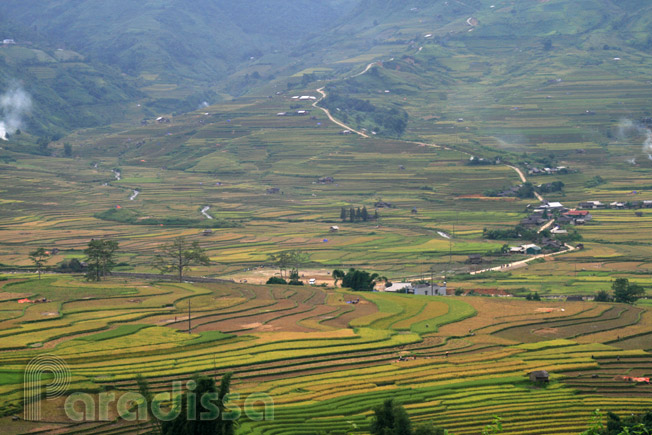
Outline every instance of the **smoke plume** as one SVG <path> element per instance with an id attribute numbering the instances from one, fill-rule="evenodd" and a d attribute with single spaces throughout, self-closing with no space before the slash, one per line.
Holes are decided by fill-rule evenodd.
<path id="1" fill-rule="evenodd" d="M 647 155 L 652 161 L 652 130 L 641 124 L 635 123 L 628 119 L 624 119 L 619 122 L 617 133 L 619 137 L 622 139 L 636 135 L 641 135 L 645 136 L 642 146 L 642 152 Z"/>
<path id="2" fill-rule="evenodd" d="M 19 86 L 12 86 L 9 90 L 0 96 L 0 139 L 4 140 L 8 140 L 8 135 L 14 134 L 23 125 L 23 117 L 31 110 L 32 104 L 31 97 Z"/>

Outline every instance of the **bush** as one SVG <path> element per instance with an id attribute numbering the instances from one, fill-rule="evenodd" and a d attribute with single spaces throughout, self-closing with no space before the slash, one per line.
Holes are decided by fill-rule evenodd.
<path id="1" fill-rule="evenodd" d="M 267 284 L 281 284 L 286 285 L 287 283 L 285 280 L 279 277 L 273 276 L 274 277 L 270 277 L 266 283 Z"/>
<path id="2" fill-rule="evenodd" d="M 134 211 L 125 209 L 112 208 L 101 213 L 96 214 L 95 217 L 99 219 L 135 225 L 158 225 L 184 227 L 207 228 L 232 228 L 242 226 L 238 223 L 221 219 L 206 220 L 200 219 L 176 218 L 160 218 L 144 217 Z"/>

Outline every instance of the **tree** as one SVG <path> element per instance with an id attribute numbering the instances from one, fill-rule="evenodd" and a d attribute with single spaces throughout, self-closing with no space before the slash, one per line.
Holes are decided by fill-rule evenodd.
<path id="1" fill-rule="evenodd" d="M 341 209 L 340 218 L 342 222 L 345 222 L 347 217 L 347 212 L 345 207 L 342 207 Z"/>
<path id="2" fill-rule="evenodd" d="M 334 286 L 337 287 L 337 283 L 345 277 L 345 273 L 341 270 L 335 270 L 332 272 L 332 276 L 334 280 Z"/>
<path id="3" fill-rule="evenodd" d="M 287 270 L 290 270 L 289 276 L 296 272 L 298 278 L 299 268 L 309 261 L 309 255 L 300 250 L 287 250 L 289 251 L 284 251 L 274 254 L 268 254 L 268 261 L 278 268 L 282 279 L 287 278 Z"/>
<path id="4" fill-rule="evenodd" d="M 72 155 L 72 148 L 71 144 L 66 142 L 65 144 L 64 142 L 64 156 L 67 157 L 71 157 Z"/>
<path id="5" fill-rule="evenodd" d="M 595 301 L 600 302 L 608 302 L 612 301 L 612 297 L 611 296 L 608 292 L 604 290 L 600 290 L 596 295 L 594 299 Z"/>
<path id="6" fill-rule="evenodd" d="M 115 251 L 118 249 L 118 242 L 109 240 L 97 239 L 92 239 L 89 243 L 87 249 L 83 250 L 86 257 L 85 261 L 88 263 L 88 267 L 86 275 L 86 279 L 90 281 L 100 281 L 102 277 L 110 273 L 115 265 L 114 260 Z"/>
<path id="7" fill-rule="evenodd" d="M 148 383 L 146 379 L 139 373 L 136 377 L 136 381 L 138 386 L 139 392 L 145 400 L 146 406 L 151 406 L 154 396 L 151 391 Z M 150 424 L 154 430 L 154 433 L 160 434 L 162 430 L 161 426 L 161 422 L 158 418 L 154 417 Z"/>
<path id="8" fill-rule="evenodd" d="M 47 260 L 48 256 L 44 248 L 41 247 L 29 253 L 29 257 L 32 261 L 36 267 L 39 279 L 41 279 L 41 272 Z"/>
<path id="9" fill-rule="evenodd" d="M 177 404 L 180 411 L 175 419 L 162 422 L 162 435 L 234 435 L 238 416 L 227 408 L 232 373 L 226 373 L 222 378 L 218 389 L 213 378 L 200 375 L 194 377 L 191 381 L 195 387 L 192 392 L 184 393 Z M 212 418 L 201 418 L 202 414 Z"/>
<path id="10" fill-rule="evenodd" d="M 267 284 L 281 284 L 283 285 L 287 284 L 286 280 L 285 280 L 282 278 L 274 276 L 271 276 L 266 283 Z"/>
<path id="11" fill-rule="evenodd" d="M 382 405 L 375 407 L 371 425 L 370 432 L 373 435 L 446 435 L 447 431 L 441 428 L 435 426 L 430 423 L 426 423 L 419 425 L 413 432 L 411 422 L 403 406 L 392 399 L 386 399 Z"/>
<path id="12" fill-rule="evenodd" d="M 361 213 L 362 220 L 365 222 L 367 222 L 369 219 L 369 214 L 367 208 L 366 210 L 366 206 L 363 206 Z"/>
<path id="13" fill-rule="evenodd" d="M 299 275 L 298 270 L 293 269 L 290 274 L 289 278 L 288 285 L 304 285 L 304 284 L 300 279 Z"/>
<path id="14" fill-rule="evenodd" d="M 362 213 L 360 207 L 358 207 L 356 211 L 355 218 L 355 220 L 359 222 L 360 221 L 362 220 Z"/>
<path id="15" fill-rule="evenodd" d="M 532 300 L 535 301 L 541 301 L 541 298 L 539 294 L 537 293 L 539 292 L 535 292 L 532 296 Z"/>
<path id="16" fill-rule="evenodd" d="M 407 414 L 402 405 L 395 403 L 393 399 L 386 399 L 383 404 L 374 409 L 374 416 L 372 420 L 370 432 L 373 435 L 407 435 L 412 433 L 411 423 Z"/>
<path id="17" fill-rule="evenodd" d="M 174 272 L 178 275 L 179 282 L 183 281 L 184 272 L 188 271 L 192 265 L 206 265 L 210 264 L 210 260 L 196 240 L 190 244 L 184 237 L 178 237 L 171 243 L 162 247 L 161 253 L 157 255 L 154 261 L 154 266 L 163 273 Z"/>
<path id="18" fill-rule="evenodd" d="M 351 223 L 355 222 L 355 212 L 354 208 L 351 207 L 349 211 L 349 217 Z"/>
<path id="19" fill-rule="evenodd" d="M 333 271 L 332 275 L 336 280 L 336 284 L 338 279 L 342 279 L 342 287 L 350 288 L 356 291 L 372 291 L 374 288 L 377 281 L 382 280 L 386 280 L 386 278 L 380 276 L 376 273 L 371 274 L 368 272 L 352 268 L 346 273 L 340 270 Z"/>
<path id="20" fill-rule="evenodd" d="M 612 285 L 612 290 L 614 290 L 614 300 L 617 302 L 632 304 L 638 299 L 645 294 L 644 290 L 640 285 L 633 283 L 629 283 L 629 280 L 626 278 L 617 278 Z"/>
<path id="21" fill-rule="evenodd" d="M 502 420 L 499 416 L 494 416 L 494 420 L 493 420 L 492 424 L 487 425 L 483 428 L 482 433 L 482 435 L 486 435 L 497 434 L 501 433 L 503 429 L 502 424 Z"/>

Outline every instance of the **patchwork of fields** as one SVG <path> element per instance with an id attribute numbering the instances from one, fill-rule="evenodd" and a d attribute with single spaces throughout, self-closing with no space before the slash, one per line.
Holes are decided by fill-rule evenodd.
<path id="1" fill-rule="evenodd" d="M 254 421 L 242 417 L 241 432 L 254 434 L 313 433 L 321 430 L 352 434 L 368 430 L 372 407 L 392 396 L 403 403 L 414 420 L 430 420 L 459 434 L 474 434 L 498 415 L 504 418 L 505 434 L 579 434 L 596 408 L 623 413 L 650 408 L 652 387 L 619 380 L 618 376 L 649 376 L 651 342 L 644 337 L 652 321 L 648 305 L 631 306 L 584 302 L 540 302 L 488 297 L 426 297 L 380 293 L 357 293 L 317 287 L 256 286 L 243 284 L 156 283 L 113 279 L 91 285 L 71 276 L 47 277 L 39 281 L 18 276 L 1 283 L 0 357 L 2 368 L 3 415 L 16 413 L 22 400 L 22 373 L 28 361 L 39 354 L 54 354 L 64 359 L 72 371 L 71 391 L 123 393 L 137 390 L 135 375 L 142 374 L 155 392 L 171 391 L 172 380 L 183 380 L 197 373 L 217 376 L 229 370 L 236 374 L 232 389 L 243 399 L 253 393 L 267 393 L 274 401 L 274 421 Z M 46 417 L 42 423 L 4 420 L 5 434 L 32 431 L 43 433 L 120 434 L 136 432 L 136 423 L 117 419 L 112 410 L 109 422 L 71 423 L 63 412 L 63 399 L 41 401 Z M 526 373 L 535 370 L 549 370 L 552 382 L 544 388 L 531 384 Z M 18 304 L 20 298 L 46 297 L 47 303 Z M 188 306 L 190 306 L 192 334 L 188 334 Z M 359 304 L 346 303 L 360 297 Z"/>

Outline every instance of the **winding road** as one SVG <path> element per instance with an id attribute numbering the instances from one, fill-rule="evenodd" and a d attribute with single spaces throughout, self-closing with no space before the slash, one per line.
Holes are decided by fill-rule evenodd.
<path id="1" fill-rule="evenodd" d="M 213 218 L 212 216 L 207 213 L 210 209 L 210 206 L 205 206 L 201 211 L 201 212 L 207 219 L 212 220 Z"/>
<path id="2" fill-rule="evenodd" d="M 339 126 L 340 126 L 365 138 L 369 138 L 368 135 L 360 131 L 358 131 L 334 118 L 328 109 L 318 106 L 318 103 L 328 96 L 324 90 L 324 87 L 315 90 L 321 94 L 321 98 L 314 102 L 312 106 L 319 109 L 323 111 L 332 122 Z"/>
<path id="3" fill-rule="evenodd" d="M 506 271 L 524 266 L 533 261 L 541 258 L 545 258 L 559 255 L 574 251 L 578 248 L 565 244 L 566 250 L 545 254 L 536 255 L 523 260 L 518 261 L 490 268 L 470 272 L 471 275 L 474 275 L 486 272 L 493 271 Z"/>

